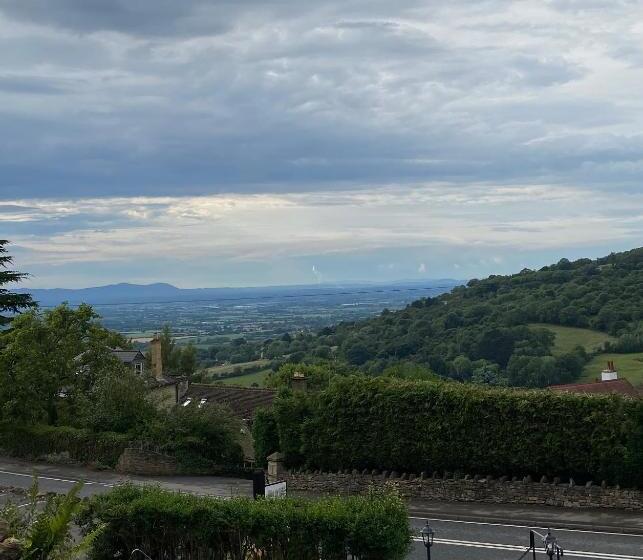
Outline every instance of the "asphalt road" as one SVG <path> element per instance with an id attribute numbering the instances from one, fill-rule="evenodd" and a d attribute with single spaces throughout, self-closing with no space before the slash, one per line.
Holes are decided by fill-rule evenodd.
<path id="1" fill-rule="evenodd" d="M 529 530 L 533 529 L 542 534 L 546 534 L 547 528 L 515 525 L 508 520 L 507 524 L 429 519 L 429 523 L 435 532 L 431 556 L 431 560 L 518 560 L 529 545 Z M 564 558 L 595 560 L 643 560 L 643 535 L 637 535 L 617 533 L 585 531 L 556 527 L 551 530 L 564 550 Z M 420 539 L 416 537 L 410 559 L 422 560 L 427 558 L 426 550 Z M 411 524 L 418 532 L 424 525 L 425 519 L 411 518 Z M 537 553 L 537 558 L 544 560 L 548 558 L 541 548 Z M 542 543 L 536 540 L 537 547 Z M 525 558 L 532 559 L 530 554 Z"/>
<path id="2" fill-rule="evenodd" d="M 251 495 L 252 486 L 250 481 L 230 478 L 189 476 L 173 477 L 149 477 L 125 476 L 110 472 L 95 472 L 80 468 L 28 463 L 17 460 L 0 458 L 0 487 L 28 488 L 32 484 L 33 475 L 37 474 L 41 491 L 66 492 L 79 480 L 85 481 L 81 494 L 87 496 L 107 491 L 116 485 L 128 481 L 138 484 L 154 483 L 171 490 L 223 497 Z M 436 534 L 431 552 L 432 560 L 518 560 L 528 546 L 530 528 L 545 534 L 547 527 L 531 527 L 511 522 L 512 516 L 509 509 L 506 522 L 460 521 L 433 514 L 428 519 Z M 596 531 L 565 528 L 564 524 L 550 528 L 565 551 L 565 557 L 590 560 L 643 560 L 643 532 L 636 534 L 628 534 L 617 531 Z M 420 539 L 416 537 L 408 560 L 423 560 L 427 558 L 426 551 Z M 426 521 L 424 517 L 410 517 L 411 524 L 417 534 Z M 540 549 L 536 557 L 540 560 L 547 560 L 547 556 Z M 8 498 L 0 493 L 0 505 Z"/>

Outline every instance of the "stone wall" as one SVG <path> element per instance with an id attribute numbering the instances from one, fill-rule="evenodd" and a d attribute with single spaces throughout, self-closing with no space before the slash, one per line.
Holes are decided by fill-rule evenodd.
<path id="1" fill-rule="evenodd" d="M 425 473 L 419 476 L 375 471 L 370 472 L 353 470 L 334 473 L 286 471 L 281 478 L 287 481 L 289 490 L 297 492 L 309 492 L 327 494 L 357 494 L 365 492 L 370 486 L 395 485 L 404 498 L 438 501 L 473 502 L 515 504 L 532 504 L 579 508 L 608 508 L 632 511 L 643 511 L 643 491 L 595 484 L 576 485 L 573 480 L 563 483 L 558 479 L 549 482 L 545 477 L 537 482 L 528 477 L 521 479 L 503 477 L 498 479 L 477 476 L 458 478 L 448 473 L 430 476 Z"/>
<path id="2" fill-rule="evenodd" d="M 176 475 L 178 472 L 177 462 L 174 458 L 157 452 L 130 447 L 125 449 L 118 461 L 116 468 L 118 472 L 125 473 L 155 476 L 172 475 Z"/>

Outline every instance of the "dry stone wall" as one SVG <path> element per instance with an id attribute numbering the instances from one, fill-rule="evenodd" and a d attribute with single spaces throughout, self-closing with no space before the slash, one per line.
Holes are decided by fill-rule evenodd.
<path id="1" fill-rule="evenodd" d="M 371 486 L 395 485 L 404 498 L 441 501 L 497 503 L 510 504 L 532 504 L 576 508 L 607 508 L 634 511 L 643 511 L 643 491 L 595 484 L 590 482 L 584 485 L 576 485 L 572 480 L 562 483 L 559 479 L 534 481 L 529 476 L 522 479 L 504 477 L 497 479 L 490 477 L 458 477 L 448 473 L 429 475 L 425 473 L 419 476 L 404 473 L 369 471 L 358 471 L 354 470 L 335 473 L 325 473 L 318 471 L 286 471 L 281 478 L 287 481 L 289 490 L 297 492 L 308 492 L 326 494 L 362 494 Z"/>
<path id="2" fill-rule="evenodd" d="M 130 447 L 125 449 L 118 461 L 116 468 L 118 472 L 125 473 L 155 476 L 174 475 L 178 473 L 178 468 L 176 460 L 172 457 L 157 452 Z"/>

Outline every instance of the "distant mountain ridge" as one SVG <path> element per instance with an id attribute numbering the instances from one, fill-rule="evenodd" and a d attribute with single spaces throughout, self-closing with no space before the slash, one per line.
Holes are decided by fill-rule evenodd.
<path id="1" fill-rule="evenodd" d="M 383 288 L 417 290 L 424 288 L 446 287 L 450 288 L 460 285 L 462 281 L 451 279 L 433 279 L 435 280 L 418 281 L 414 280 L 385 283 L 370 283 L 362 282 L 335 284 L 322 284 L 234 288 L 230 287 L 212 288 L 196 288 L 182 289 L 167 283 L 138 284 L 122 283 L 93 287 L 75 289 L 61 288 L 39 289 L 19 289 L 14 291 L 21 293 L 30 293 L 35 301 L 44 306 L 51 306 L 66 302 L 75 305 L 82 303 L 94 304 L 143 303 L 177 301 L 195 301 L 204 299 L 282 296 L 294 297 L 305 294 L 367 289 L 375 290 Z"/>

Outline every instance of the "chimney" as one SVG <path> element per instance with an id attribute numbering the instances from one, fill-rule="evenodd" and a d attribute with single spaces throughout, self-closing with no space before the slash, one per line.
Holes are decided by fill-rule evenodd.
<path id="1" fill-rule="evenodd" d="M 618 374 L 615 369 L 613 361 L 608 361 L 607 365 L 607 369 L 603 370 L 601 373 L 601 381 L 610 381 L 618 379 Z"/>
<path id="2" fill-rule="evenodd" d="M 307 378 L 303 373 L 299 372 L 295 372 L 292 377 L 291 382 L 293 393 L 305 393 L 307 390 Z"/>
<path id="3" fill-rule="evenodd" d="M 157 380 L 162 379 L 163 375 L 162 352 L 162 348 L 160 336 L 157 332 L 150 342 L 150 347 L 151 367 L 152 373 Z"/>

